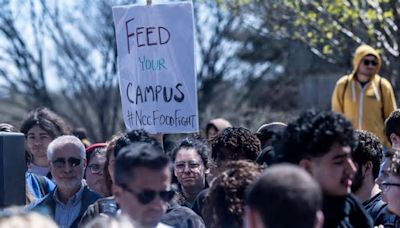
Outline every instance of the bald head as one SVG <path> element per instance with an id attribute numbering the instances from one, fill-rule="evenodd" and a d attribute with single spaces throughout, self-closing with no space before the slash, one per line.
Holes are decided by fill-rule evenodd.
<path id="1" fill-rule="evenodd" d="M 297 166 L 286 164 L 281 165 L 276 165 L 266 169 L 259 179 L 252 185 L 247 193 L 247 203 L 250 213 L 256 213 L 260 221 L 264 227 L 285 228 L 292 227 L 301 228 L 315 227 L 317 219 L 317 213 L 321 210 L 322 196 L 319 186 L 311 176 L 303 169 Z M 290 212 L 290 219 L 288 219 L 288 212 Z"/>

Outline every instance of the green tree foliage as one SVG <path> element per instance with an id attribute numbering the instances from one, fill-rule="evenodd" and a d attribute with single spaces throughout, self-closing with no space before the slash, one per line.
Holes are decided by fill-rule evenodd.
<path id="1" fill-rule="evenodd" d="M 236 1 L 221 1 L 226 5 L 231 6 L 234 10 L 238 10 L 238 14 L 245 18 L 258 18 L 258 23 L 249 24 L 249 27 L 256 30 L 262 28 L 269 34 L 279 38 L 288 38 L 301 41 L 316 55 L 334 64 L 345 66 L 349 64 L 352 54 L 357 46 L 363 43 L 366 43 L 379 49 L 383 58 L 385 64 L 384 69 L 385 73 L 390 76 L 391 81 L 396 84 L 396 79 L 399 74 L 399 50 L 400 32 L 398 27 L 400 20 L 400 2 L 396 0 L 283 0 L 254 0 L 249 3 L 243 3 Z"/>
<path id="2" fill-rule="evenodd" d="M 120 101 L 117 81 L 115 40 L 114 36 L 111 5 L 118 3 L 104 0 L 78 4 L 49 1 L 2 1 L 0 17 L 0 47 L 3 53 L 0 59 L 0 76 L 2 85 L 1 90 L 3 96 L 26 112 L 39 106 L 45 106 L 55 111 L 64 117 L 74 127 L 84 127 L 94 141 L 103 141 L 107 139 L 118 130 L 121 124 Z M 11 119 L 21 118 L 24 113 L 12 111 L 9 115 L 14 115 Z"/>

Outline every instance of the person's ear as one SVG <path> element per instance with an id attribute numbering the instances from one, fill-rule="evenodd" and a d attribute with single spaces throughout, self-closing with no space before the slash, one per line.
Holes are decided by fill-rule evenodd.
<path id="1" fill-rule="evenodd" d="M 207 176 L 210 172 L 210 169 L 208 168 L 206 168 L 204 172 Z"/>
<path id="2" fill-rule="evenodd" d="M 320 210 L 319 209 L 316 213 L 315 221 L 314 224 L 314 228 L 322 228 L 324 223 L 324 216 L 322 211 Z"/>
<path id="3" fill-rule="evenodd" d="M 302 159 L 301 161 L 300 159 L 299 166 L 305 169 L 308 173 L 312 174 L 313 167 L 312 166 L 312 161 L 308 159 Z"/>
<path id="4" fill-rule="evenodd" d="M 118 204 L 118 201 L 121 196 L 121 194 L 123 190 L 122 188 L 114 183 L 112 186 L 112 192 L 115 197 L 115 198 Z"/>
<path id="5" fill-rule="evenodd" d="M 51 172 L 53 168 L 51 161 L 49 159 L 48 163 L 49 171 Z"/>
<path id="6" fill-rule="evenodd" d="M 244 226 L 246 228 L 260 228 L 264 227 L 262 221 L 258 212 L 248 206 L 246 206 L 245 209 Z"/>
<path id="7" fill-rule="evenodd" d="M 371 161 L 367 161 L 362 167 L 362 174 L 365 175 L 372 175 L 372 173 L 373 165 Z"/>

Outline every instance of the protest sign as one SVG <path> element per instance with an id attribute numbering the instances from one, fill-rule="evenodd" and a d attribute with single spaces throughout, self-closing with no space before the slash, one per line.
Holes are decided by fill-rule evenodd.
<path id="1" fill-rule="evenodd" d="M 143 129 L 151 133 L 181 133 L 198 132 L 198 121 L 197 92 L 194 57 L 193 7 L 191 2 L 174 3 L 153 5 L 137 5 L 117 6 L 113 7 L 113 12 L 117 43 L 120 93 L 125 124 L 128 129 Z"/>

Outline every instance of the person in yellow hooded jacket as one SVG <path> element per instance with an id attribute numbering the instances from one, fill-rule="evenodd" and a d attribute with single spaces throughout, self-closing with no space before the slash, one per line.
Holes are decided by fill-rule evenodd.
<path id="1" fill-rule="evenodd" d="M 353 71 L 348 75 L 341 77 L 337 82 L 332 95 L 332 110 L 343 114 L 346 118 L 350 120 L 354 128 L 360 130 L 364 130 L 375 133 L 386 147 L 390 148 L 390 144 L 384 133 L 384 120 L 397 108 L 393 88 L 388 80 L 378 75 L 382 62 L 379 54 L 375 49 L 370 46 L 363 44 L 356 49 L 353 61 Z"/>

